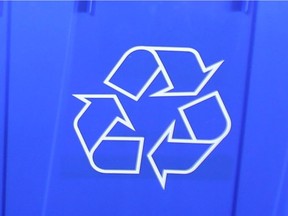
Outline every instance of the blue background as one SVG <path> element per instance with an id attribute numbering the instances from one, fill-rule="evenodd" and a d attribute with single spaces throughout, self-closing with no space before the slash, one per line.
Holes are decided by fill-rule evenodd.
<path id="1" fill-rule="evenodd" d="M 288 2 L 232 2 L 222 2 L 93 2 L 90 13 L 86 7 L 90 3 L 60 2 L 2 2 L 0 9 L 0 132 L 2 182 L 1 187 L 1 203 L 2 215 L 224 215 L 287 215 L 287 137 L 287 62 L 288 31 L 285 27 L 287 20 Z M 136 45 L 178 46 L 192 47 L 199 51 L 206 65 L 226 60 L 200 94 L 204 95 L 215 90 L 219 91 L 232 120 L 232 128 L 230 133 L 196 172 L 189 175 L 168 175 L 166 190 L 162 189 L 145 156 L 154 143 L 145 145 L 140 175 L 106 175 L 95 172 L 90 166 L 73 128 L 73 119 L 84 105 L 71 94 L 116 93 L 103 84 L 104 79 L 125 51 Z M 169 113 L 175 105 L 167 103 L 168 109 L 163 114 L 163 121 L 154 121 L 136 112 L 132 114 L 140 122 L 148 121 L 147 125 L 154 124 L 156 129 L 137 123 L 152 140 L 158 137 Z M 145 114 L 156 114 L 157 110 L 151 109 L 157 102 L 145 98 L 141 108 Z M 136 105 L 123 96 L 119 95 L 120 100 L 127 105 L 127 113 L 131 113 Z M 173 161 L 180 158 L 176 155 L 168 156 Z"/>

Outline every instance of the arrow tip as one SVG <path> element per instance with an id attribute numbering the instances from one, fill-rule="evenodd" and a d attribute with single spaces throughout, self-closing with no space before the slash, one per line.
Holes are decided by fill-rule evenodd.
<path id="1" fill-rule="evenodd" d="M 126 126 L 134 131 L 135 131 L 135 129 L 126 112 L 119 99 L 116 95 L 113 95 L 113 98 L 122 116 L 120 118 L 118 115 L 117 120 L 117 121 L 122 123 L 122 124 Z"/>
<path id="2" fill-rule="evenodd" d="M 167 174 L 166 170 L 162 170 L 162 173 L 160 170 L 156 164 L 156 163 L 153 157 L 154 154 L 161 144 L 164 143 L 164 142 L 166 138 L 169 143 L 169 140 L 174 139 L 172 138 L 173 134 L 176 120 L 174 120 L 168 127 L 166 130 L 158 140 L 154 146 L 152 148 L 147 155 L 149 161 L 160 183 L 160 184 L 164 191 L 165 189 Z"/>
<path id="3" fill-rule="evenodd" d="M 78 94 L 72 94 L 72 96 L 73 96 L 86 104 L 89 103 L 91 102 L 84 96 L 86 95 Z"/>
<path id="4" fill-rule="evenodd" d="M 210 66 L 205 68 L 205 70 L 202 69 L 204 73 L 211 72 L 213 73 L 217 71 L 219 67 L 223 64 L 224 60 L 220 60 L 222 61 L 217 62 L 212 65 L 210 65 Z"/>

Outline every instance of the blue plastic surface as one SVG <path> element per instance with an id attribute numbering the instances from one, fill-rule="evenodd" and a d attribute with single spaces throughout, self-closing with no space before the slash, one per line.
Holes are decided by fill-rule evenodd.
<path id="1" fill-rule="evenodd" d="M 280 216 L 288 214 L 287 208 L 288 198 L 287 165 L 288 153 L 287 149 L 288 145 L 287 134 L 288 107 L 287 96 L 288 88 L 287 83 L 288 79 L 287 72 L 288 60 L 287 53 L 288 45 L 287 41 L 288 33 L 288 29 L 284 27 L 286 23 L 288 8 L 288 2 L 259 2 L 258 6 L 255 29 L 255 34 L 251 70 L 251 75 L 248 99 L 248 103 L 242 154 L 241 167 L 239 178 L 239 186 L 237 204 L 237 215 L 267 215 Z"/>
<path id="2" fill-rule="evenodd" d="M 287 130 L 286 74 L 287 62 L 287 31 L 284 27 L 287 14 L 288 2 L 256 2 L 237 2 L 232 1 L 220 2 L 125 2 L 93 1 L 72 2 L 15 2 L 5 3 L 0 18 L 0 29 L 4 29 L 4 34 L 0 34 L 0 152 L 4 169 L 5 190 L 2 194 L 2 216 L 33 215 L 178 215 L 287 215 L 287 139 L 285 135 Z M 95 171 L 91 166 L 75 126 L 76 121 L 89 149 L 101 139 L 102 134 L 116 116 L 123 117 L 109 132 L 109 136 L 145 137 L 139 174 L 106 174 Z M 166 129 L 167 135 L 153 156 L 160 171 L 164 169 L 185 169 L 207 150 L 207 145 L 194 145 L 169 142 L 168 127 L 175 120 L 174 138 L 189 139 L 190 135 L 177 108 L 194 101 L 201 101 L 184 110 L 198 139 L 214 139 L 225 127 L 225 119 L 218 100 L 200 100 L 214 91 L 219 92 L 232 122 L 231 131 L 195 172 L 184 175 L 168 174 L 164 187 L 155 172 L 149 154 Z M 160 73 L 137 101 L 124 95 L 126 91 L 135 95 L 159 65 L 153 52 L 157 52 L 175 86 L 174 91 L 193 91 L 204 78 L 197 60 L 182 53 L 140 50 L 134 51 L 108 80 L 108 75 L 124 53 L 135 46 L 154 47 L 189 47 L 197 50 L 206 66 L 224 60 L 213 76 L 196 96 L 156 98 L 148 96 L 167 86 L 164 73 Z M 141 145 L 139 140 L 121 141 L 113 139 L 103 140 L 91 159 L 104 170 L 134 169 L 136 153 Z M 95 94 L 89 100 L 91 104 L 78 121 L 75 120 L 87 101 L 81 94 Z M 121 105 L 106 95 L 116 94 Z M 121 106 L 133 124 L 135 132 L 127 120 Z M 194 77 L 189 72 L 190 67 L 198 74 Z M 124 89 L 121 93 L 111 82 Z"/>
<path id="3" fill-rule="evenodd" d="M 61 86 L 63 90 L 61 98 L 59 121 L 55 136 L 55 143 L 52 143 L 51 168 L 47 181 L 43 211 L 47 215 L 87 215 L 91 214 L 114 215 L 189 215 L 193 214 L 212 215 L 231 215 L 232 207 L 238 147 L 239 140 L 243 105 L 251 26 L 251 16 L 231 9 L 231 2 L 214 3 L 210 2 L 164 2 L 96 2 L 94 15 L 83 13 L 76 13 L 73 18 L 72 39 L 69 50 L 69 66 L 66 70 L 65 78 Z M 150 142 L 145 141 L 140 175 L 125 175 L 101 174 L 92 169 L 76 135 L 72 123 L 84 104 L 71 94 L 100 94 L 117 93 L 102 83 L 120 58 L 129 49 L 138 45 L 147 46 L 168 46 L 191 47 L 198 50 L 207 66 L 215 63 L 224 59 L 225 61 L 198 97 L 209 93 L 215 90 L 219 91 L 233 122 L 233 126 L 229 135 L 200 167 L 196 172 L 190 175 L 172 175 L 168 176 L 165 192 L 161 187 L 157 178 L 146 156 L 156 140 L 169 125 L 172 118 L 169 113 L 175 104 L 171 104 L 151 99 L 144 95 L 142 101 L 136 103 L 121 94 L 117 94 L 135 124 L 135 128 L 140 128 Z M 184 156 L 171 155 L 165 160 L 159 159 L 162 167 L 181 166 L 187 166 L 187 157 L 193 156 L 185 146 Z M 146 90 L 153 94 L 164 83 L 159 79 L 153 88 Z M 179 104 L 183 104 L 196 98 L 183 97 Z M 131 131 L 119 128 L 124 135 L 130 135 Z M 98 125 L 92 124 L 95 120 L 90 116 L 91 127 L 97 129 Z M 145 73 L 137 73 L 138 79 L 142 80 Z M 41 89 L 42 94 L 48 94 L 49 89 Z M 123 84 L 119 77 L 115 77 L 118 84 Z M 107 115 L 114 110 L 107 107 Z M 168 61 L 173 61 L 172 57 L 167 57 Z M 173 161 L 180 163 L 175 165 Z M 179 162 L 175 160 L 184 159 Z"/>
<path id="4" fill-rule="evenodd" d="M 10 56 L 9 85 L 9 111 L 4 115 L 8 115 L 7 135 L 7 155 L 6 159 L 7 167 L 6 180 L 5 215 L 41 215 L 45 196 L 46 186 L 48 175 L 49 161 L 57 127 L 58 110 L 61 103 L 59 97 L 61 90 L 61 82 L 65 65 L 65 57 L 67 50 L 69 30 L 69 25 L 74 6 L 74 2 L 10 2 L 11 6 L 11 15 Z"/>
<path id="5" fill-rule="evenodd" d="M 9 48 L 8 50 L 9 42 L 9 29 L 8 4 L 4 3 L 5 2 L 0 2 L 0 45 L 0 100 L 0 159 L 0 170 L 1 174 L 0 183 L 0 214 L 3 214 L 5 205 L 3 205 L 5 202 L 5 188 L 6 166 L 6 162 L 7 138 L 6 136 L 7 132 L 7 126 L 6 128 L 7 120 L 6 115 L 8 107 L 7 108 L 8 92 L 8 75 L 9 61 L 8 56 Z"/>

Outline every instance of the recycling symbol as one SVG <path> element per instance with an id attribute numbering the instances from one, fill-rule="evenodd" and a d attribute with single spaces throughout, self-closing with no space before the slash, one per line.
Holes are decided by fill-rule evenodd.
<path id="1" fill-rule="evenodd" d="M 210 66 L 206 66 L 197 50 L 187 47 L 165 47 L 143 46 L 136 46 L 126 51 L 110 72 L 106 77 L 103 83 L 117 93 L 113 94 L 72 94 L 85 104 L 75 118 L 73 124 L 76 133 L 91 166 L 95 171 L 105 174 L 140 174 L 142 160 L 148 160 L 162 188 L 165 189 L 166 181 L 169 174 L 190 174 L 198 168 L 229 133 L 231 128 L 231 120 L 227 110 L 218 91 L 213 91 L 205 95 L 198 96 L 200 93 L 224 61 L 220 61 Z M 163 88 L 149 95 L 149 97 L 174 99 L 181 98 L 189 98 L 189 102 L 180 105 L 176 107 L 178 117 L 173 116 L 168 119 L 170 123 L 165 126 L 166 129 L 157 134 L 157 140 L 147 152 L 146 157 L 143 156 L 147 138 L 146 136 L 116 135 L 113 132 L 114 128 L 121 126 L 132 131 L 137 131 L 135 124 L 136 119 L 130 119 L 127 107 L 119 98 L 124 97 L 134 102 L 132 103 L 138 103 L 157 78 L 161 77 L 164 82 Z M 179 146 L 192 145 L 196 147 L 200 145 L 206 145 L 207 149 L 187 168 L 183 169 L 176 168 L 168 169 L 159 167 L 155 159 L 155 153 L 164 142 Z M 103 128 L 96 140 L 89 144 L 80 123 L 91 108 L 93 101 L 105 101 L 110 107 L 114 107 L 120 115 L 112 118 L 107 127 Z M 113 143 L 120 147 L 123 143 L 130 143 L 137 149 L 133 162 L 133 166 L 114 168 L 102 166 L 97 159 L 99 148 L 108 143 Z M 213 109 L 220 113 L 221 120 L 224 124 L 213 137 L 197 133 L 190 115 L 191 110 L 196 109 L 202 105 L 211 102 L 215 103 Z M 185 58 L 196 62 L 198 69 L 189 71 L 189 77 L 182 76 L 180 71 L 185 64 Z M 184 138 L 178 138 L 175 134 L 175 128 L 179 120 L 184 125 L 184 129 L 188 135 Z M 135 66 L 140 66 L 144 68 L 143 76 L 145 80 L 137 78 Z M 183 56 L 177 59 L 182 63 L 174 67 L 168 62 L 179 54 Z M 100 122 L 95 122 L 99 127 L 105 125 Z M 119 79 L 119 77 L 128 77 L 125 79 Z M 183 77 L 187 81 L 183 83 Z M 189 82 L 193 80 L 193 85 Z"/>

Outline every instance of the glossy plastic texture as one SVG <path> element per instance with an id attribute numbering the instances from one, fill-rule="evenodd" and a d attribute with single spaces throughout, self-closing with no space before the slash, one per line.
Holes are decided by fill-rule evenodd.
<path id="1" fill-rule="evenodd" d="M 64 2 L 5 2 L 0 18 L 1 33 L 0 38 L 0 130 L 2 185 L 2 212 L 4 216 L 25 215 L 37 216 L 72 215 L 224 215 L 287 215 L 287 100 L 287 30 L 286 26 L 288 2 L 256 2 L 236 2 L 232 1 L 220 2 L 159 2 L 149 1 L 145 2 L 89 1 L 80 3 L 68 1 Z M 194 146 L 196 136 L 201 141 L 220 141 L 216 138 L 222 131 L 225 136 L 204 162 L 192 173 L 171 172 L 171 170 L 185 170 L 207 149 L 205 145 Z M 169 78 L 174 81 L 174 91 L 194 93 L 171 98 L 162 90 L 169 82 Z M 186 64 L 194 68 L 198 75 L 190 79 Z M 201 72 L 216 69 L 207 82 Z M 145 81 L 157 72 L 157 67 L 163 71 L 150 83 Z M 195 58 L 175 52 L 189 49 Z M 135 168 L 135 152 L 142 156 Z M 191 124 L 195 129 L 194 134 L 186 128 Z M 170 170 L 164 180 L 164 169 Z M 180 124 L 186 116 L 190 121 Z M 109 131 L 109 135 L 102 137 L 104 131 Z M 111 130 L 111 122 L 118 123 Z M 205 62 L 205 67 L 196 63 Z M 91 102 L 89 109 L 82 111 Z M 80 131 L 85 140 L 81 140 Z M 91 149 L 96 151 L 90 155 Z"/>

